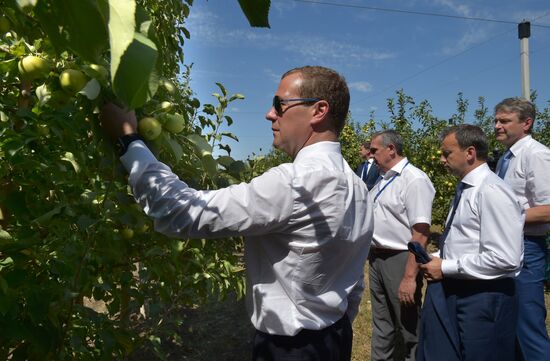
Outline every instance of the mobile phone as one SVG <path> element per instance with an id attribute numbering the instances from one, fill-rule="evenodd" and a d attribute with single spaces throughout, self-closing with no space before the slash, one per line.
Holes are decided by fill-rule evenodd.
<path id="1" fill-rule="evenodd" d="M 409 243 L 408 241 L 408 250 L 414 254 L 417 263 L 421 263 L 423 264 L 427 263 L 431 261 L 431 258 L 426 251 L 422 245 L 418 242 L 414 241 L 410 241 Z"/>

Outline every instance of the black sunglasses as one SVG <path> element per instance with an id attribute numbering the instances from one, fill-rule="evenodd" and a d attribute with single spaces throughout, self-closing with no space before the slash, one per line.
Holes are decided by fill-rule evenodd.
<path id="1" fill-rule="evenodd" d="M 300 98 L 284 99 L 276 95 L 276 96 L 273 97 L 273 101 L 272 105 L 276 112 L 278 116 L 282 116 L 284 112 L 281 105 L 291 102 L 311 103 L 316 102 L 322 100 L 318 98 Z M 298 105 L 300 104 L 295 104 Z"/>

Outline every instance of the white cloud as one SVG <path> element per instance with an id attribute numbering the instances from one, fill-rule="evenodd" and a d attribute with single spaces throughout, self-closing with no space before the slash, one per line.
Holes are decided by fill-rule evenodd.
<path id="1" fill-rule="evenodd" d="M 474 16 L 473 15 L 472 11 L 468 5 L 464 4 L 464 1 L 448 0 L 436 0 L 435 3 L 441 5 L 450 9 L 455 13 L 458 15 L 468 17 Z"/>
<path id="2" fill-rule="evenodd" d="M 495 34 L 490 35 L 486 29 L 478 28 L 470 28 L 462 35 L 460 39 L 456 40 L 454 43 L 446 45 L 442 50 L 442 54 L 449 56 L 454 55 L 472 47 L 485 41 Z"/>
<path id="3" fill-rule="evenodd" d="M 358 64 L 367 61 L 376 61 L 394 58 L 395 54 L 383 51 L 378 51 L 354 45 L 350 43 L 346 43 L 341 41 L 329 40 L 321 38 L 308 36 L 298 36 L 290 43 L 285 46 L 285 50 L 295 53 L 306 61 L 313 62 L 333 62 L 351 64 Z"/>
<path id="4" fill-rule="evenodd" d="M 187 26 L 191 33 L 192 39 L 215 47 L 252 47 L 258 49 L 282 49 L 300 58 L 301 62 L 319 62 L 355 64 L 367 61 L 376 61 L 394 58 L 396 54 L 386 51 L 374 50 L 338 40 L 331 40 L 323 37 L 300 34 L 295 34 L 285 38 L 292 40 L 287 40 L 281 45 L 284 36 L 274 37 L 269 29 L 256 29 L 247 27 L 240 29 L 228 29 L 221 26 L 221 19 L 213 13 L 206 11 L 191 13 Z"/>
<path id="5" fill-rule="evenodd" d="M 361 92 L 369 92 L 373 90 L 373 89 L 372 85 L 368 82 L 364 81 L 358 81 L 356 82 L 352 82 L 348 84 L 349 88 Z"/>

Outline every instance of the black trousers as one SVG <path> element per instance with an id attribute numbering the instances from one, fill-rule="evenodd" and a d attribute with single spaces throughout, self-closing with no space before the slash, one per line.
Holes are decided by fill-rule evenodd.
<path id="1" fill-rule="evenodd" d="M 353 335 L 351 323 L 346 314 L 341 319 L 334 324 L 322 330 L 303 330 L 294 336 L 289 336 L 271 335 L 257 330 L 254 337 L 253 348 L 253 361 L 350 361 L 351 357 L 352 341 Z"/>

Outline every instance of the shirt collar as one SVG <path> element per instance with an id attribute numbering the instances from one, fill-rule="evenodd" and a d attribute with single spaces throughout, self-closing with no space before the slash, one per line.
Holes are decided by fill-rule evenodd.
<path id="1" fill-rule="evenodd" d="M 402 159 L 389 170 L 383 175 L 384 179 L 386 179 L 389 177 L 394 175 L 395 174 L 400 174 L 403 170 L 405 166 L 408 162 L 408 159 L 405 157 Z"/>
<path id="2" fill-rule="evenodd" d="M 532 139 L 532 136 L 530 135 L 526 135 L 517 141 L 509 148 L 511 152 L 514 156 L 517 156 L 519 153 L 522 147 Z"/>
<path id="3" fill-rule="evenodd" d="M 314 157 L 319 156 L 320 153 L 336 153 L 341 154 L 340 142 L 323 141 L 322 142 L 318 142 L 307 146 L 301 149 L 296 156 L 293 162 L 296 162 L 302 159 Z"/>
<path id="4" fill-rule="evenodd" d="M 482 164 L 471 171 L 460 181 L 464 183 L 469 186 L 474 186 L 472 187 L 478 186 L 482 183 L 483 183 L 485 177 L 479 176 L 483 173 L 487 172 L 491 172 L 490 168 L 488 167 L 487 162 Z"/>

